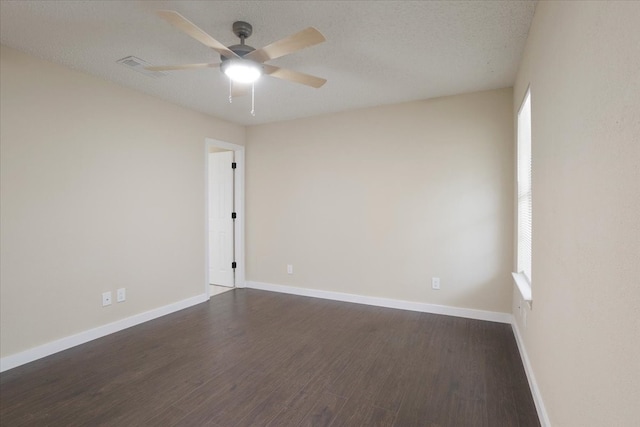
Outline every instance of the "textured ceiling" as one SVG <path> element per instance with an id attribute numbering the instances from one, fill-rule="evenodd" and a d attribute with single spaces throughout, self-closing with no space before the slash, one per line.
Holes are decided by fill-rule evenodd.
<path id="1" fill-rule="evenodd" d="M 352 109 L 512 86 L 535 7 L 534 1 L 154 1 L 1 1 L 0 5 L 0 41 L 6 45 L 232 122 L 247 125 L 284 120 Z M 132 55 L 156 65 L 208 62 L 218 62 L 219 55 L 175 29 L 154 14 L 157 9 L 175 9 L 225 45 L 236 44 L 238 40 L 231 31 L 233 21 L 244 20 L 253 24 L 254 31 L 247 43 L 258 48 L 310 26 L 316 27 L 326 36 L 327 42 L 268 63 L 327 78 L 328 82 L 320 90 L 267 77 L 256 84 L 256 117 L 250 115 L 250 96 L 238 98 L 230 105 L 228 101 L 228 82 L 218 69 L 208 69 L 168 72 L 166 77 L 154 79 L 115 63 L 118 59 Z"/>

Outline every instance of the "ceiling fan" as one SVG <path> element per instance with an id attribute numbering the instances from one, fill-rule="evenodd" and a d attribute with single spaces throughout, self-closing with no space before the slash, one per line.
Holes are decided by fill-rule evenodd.
<path id="1" fill-rule="evenodd" d="M 162 10 L 157 12 L 160 17 L 175 27 L 203 44 L 219 53 L 221 62 L 217 63 L 203 63 L 145 67 L 151 71 L 164 71 L 209 68 L 218 68 L 230 78 L 230 102 L 232 97 L 246 94 L 256 81 L 263 75 L 269 76 L 313 87 L 318 88 L 326 83 L 326 79 L 271 65 L 266 62 L 298 51 L 325 41 L 324 37 L 317 29 L 310 27 L 259 49 L 254 48 L 245 44 L 245 40 L 252 35 L 252 27 L 249 23 L 242 21 L 234 22 L 232 28 L 234 34 L 240 38 L 240 44 L 225 46 L 177 12 L 168 10 Z"/>

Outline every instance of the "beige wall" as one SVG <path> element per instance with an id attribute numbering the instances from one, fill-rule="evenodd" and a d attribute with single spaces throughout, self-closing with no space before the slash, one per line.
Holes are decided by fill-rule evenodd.
<path id="1" fill-rule="evenodd" d="M 512 90 L 505 89 L 347 112 L 319 117 L 251 127 L 247 131 L 247 280 L 339 292 L 510 313 L 511 289 L 513 198 L 513 159 Z M 431 276 L 441 277 L 442 290 L 431 290 Z M 294 275 L 287 275 L 286 264 L 294 265 Z"/>
<path id="2" fill-rule="evenodd" d="M 515 105 L 519 105 L 530 83 L 532 96 L 533 211 L 533 309 L 527 313 L 526 326 L 516 309 L 516 317 L 552 426 L 637 426 L 640 416 L 640 240 L 640 2 L 539 2 L 514 90 Z"/>
<path id="3" fill-rule="evenodd" d="M 97 78 L 37 59 L 3 46 L 1 50 L 1 217 L 1 356 L 7 356 L 76 333 L 203 293 L 205 278 L 204 182 L 205 136 L 243 145 L 244 128 L 205 116 Z M 107 307 L 101 307 L 101 292 L 126 286 L 127 301 Z"/>

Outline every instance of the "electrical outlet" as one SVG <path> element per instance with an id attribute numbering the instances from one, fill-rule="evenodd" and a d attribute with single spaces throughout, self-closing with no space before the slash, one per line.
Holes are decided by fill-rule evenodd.
<path id="1" fill-rule="evenodd" d="M 123 302 L 126 300 L 126 289 L 124 288 L 121 288 L 117 289 L 117 301 L 118 303 Z"/>
<path id="2" fill-rule="evenodd" d="M 433 277 L 432 280 L 432 289 L 437 290 L 441 289 L 440 288 L 440 278 L 436 277 Z"/>
<path id="3" fill-rule="evenodd" d="M 112 304 L 112 295 L 111 291 L 106 292 L 102 293 L 102 306 L 108 306 Z"/>
<path id="4" fill-rule="evenodd" d="M 293 265 L 288 264 L 287 267 L 287 273 L 289 274 L 293 274 Z"/>

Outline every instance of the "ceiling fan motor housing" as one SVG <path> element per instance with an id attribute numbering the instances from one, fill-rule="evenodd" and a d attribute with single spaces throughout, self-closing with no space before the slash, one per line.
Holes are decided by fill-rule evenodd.
<path id="1" fill-rule="evenodd" d="M 255 48 L 248 45 L 240 44 L 236 45 L 232 45 L 227 48 L 232 51 L 238 55 L 238 56 L 242 57 L 251 52 L 255 50 Z M 224 61 L 230 59 L 221 55 L 221 60 Z"/>

